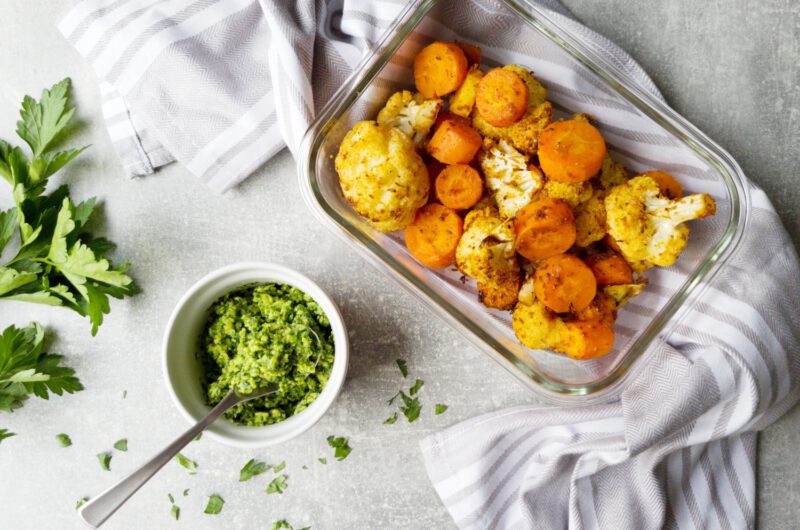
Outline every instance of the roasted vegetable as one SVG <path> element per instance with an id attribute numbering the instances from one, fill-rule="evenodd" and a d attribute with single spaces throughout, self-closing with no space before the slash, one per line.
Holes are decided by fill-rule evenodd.
<path id="1" fill-rule="evenodd" d="M 576 239 L 576 244 L 581 247 L 586 247 L 593 243 L 602 239 L 607 234 L 605 202 L 605 192 L 602 190 L 592 190 L 592 194 L 588 200 L 579 204 L 575 207 L 575 223 L 577 232 Z"/>
<path id="2" fill-rule="evenodd" d="M 443 102 L 439 99 L 425 99 L 419 94 L 414 94 L 409 91 L 405 90 L 393 94 L 379 113 L 377 117 L 377 122 L 383 125 L 401 130 L 412 138 L 414 144 L 417 148 L 424 146 L 430 130 L 433 126 Z"/>
<path id="3" fill-rule="evenodd" d="M 463 230 L 463 223 L 461 217 L 449 208 L 437 203 L 431 203 L 418 210 L 412 223 L 405 230 L 405 241 L 410 252 L 422 263 L 432 268 L 442 268 L 451 265 L 454 261 L 456 247 L 461 237 Z"/>
<path id="4" fill-rule="evenodd" d="M 374 121 L 363 121 L 357 123 L 342 141 L 335 163 L 344 196 L 357 212 L 368 220 L 379 230 L 386 232 L 401 230 L 411 223 L 417 210 L 427 202 L 430 183 L 426 167 L 409 136 L 399 130 L 384 126 Z"/>
<path id="5" fill-rule="evenodd" d="M 582 310 L 589 306 L 595 297 L 597 289 L 597 282 L 591 269 L 579 258 L 570 254 L 559 254 L 543 260 L 536 269 L 534 276 L 535 280 L 534 288 L 536 296 L 546 307 L 557 313 L 563 313 Z"/>
<path id="6" fill-rule="evenodd" d="M 638 176 L 623 184 L 610 189 L 605 200 L 609 233 L 617 243 L 624 257 L 638 273 L 653 266 L 669 266 L 673 264 L 687 244 L 690 229 L 685 223 L 690 220 L 702 218 L 714 214 L 716 209 L 714 200 L 707 194 L 690 195 L 677 200 L 672 200 L 663 195 L 656 180 L 648 176 Z"/>
<path id="7" fill-rule="evenodd" d="M 507 142 L 502 140 L 498 142 L 486 139 L 479 155 L 480 164 L 484 174 L 487 186 L 493 193 L 501 215 L 506 218 L 513 218 L 520 209 L 529 204 L 534 196 L 541 188 L 543 184 L 543 179 L 540 171 L 534 166 L 529 166 L 526 157 Z"/>
<path id="8" fill-rule="evenodd" d="M 480 81 L 477 87 L 475 106 L 478 114 L 490 124 L 496 127 L 507 127 L 520 120 L 527 110 L 528 104 L 528 89 L 526 83 L 514 72 L 508 69 L 496 68 L 489 71 Z"/>
<path id="9" fill-rule="evenodd" d="M 511 297 L 509 293 L 517 293 L 519 288 L 520 270 L 514 247 L 514 233 L 511 221 L 502 218 L 495 207 L 488 206 L 474 209 L 466 216 L 464 223 L 464 231 L 456 250 L 456 266 L 466 275 L 476 279 L 485 304 L 498 308 L 505 308 L 513 305 L 516 297 Z"/>
<path id="10" fill-rule="evenodd" d="M 435 182 L 436 196 L 443 205 L 456 210 L 464 210 L 472 207 L 480 200 L 483 194 L 483 182 L 479 172 L 469 165 L 461 164 L 453 164 L 445 167 L 437 176 Z"/>
<path id="11" fill-rule="evenodd" d="M 550 123 L 552 115 L 552 104 L 546 100 L 547 90 L 525 69 L 516 65 L 507 65 L 502 68 L 514 73 L 525 83 L 528 90 L 528 101 L 527 108 L 522 118 L 507 127 L 496 127 L 492 125 L 477 111 L 473 112 L 473 125 L 483 136 L 497 140 L 505 140 L 516 149 L 528 155 L 536 154 L 540 133 Z"/>
<path id="12" fill-rule="evenodd" d="M 559 199 L 545 198 L 527 205 L 519 211 L 514 221 L 514 225 L 516 237 L 515 248 L 521 255 L 530 260 L 540 260 L 563 253 L 575 244 L 576 230 L 572 211 L 567 203 Z"/>
<path id="13" fill-rule="evenodd" d="M 455 91 L 462 83 L 467 73 L 468 63 L 466 56 L 462 48 L 455 44 L 437 41 L 427 46 L 420 51 L 415 58 L 413 70 L 417 89 L 426 99 L 438 98 Z"/>
<path id="14" fill-rule="evenodd" d="M 427 146 L 427 150 L 430 155 L 441 162 L 447 164 L 467 164 L 474 158 L 481 146 L 482 140 L 478 132 L 469 125 L 460 117 L 456 115 L 451 119 L 444 119 L 436 129 Z"/>
<path id="15" fill-rule="evenodd" d="M 567 183 L 574 183 L 583 182 L 595 176 L 600 170 L 606 154 L 606 146 L 603 137 L 595 127 L 585 121 L 571 120 L 566 120 L 550 124 L 541 133 L 538 153 L 540 165 L 545 175 L 550 179 Z"/>
<path id="16" fill-rule="evenodd" d="M 464 82 L 452 96 L 449 103 L 449 112 L 465 117 L 469 117 L 475 106 L 477 90 L 478 85 L 484 75 L 477 65 L 473 65 L 468 72 Z"/>

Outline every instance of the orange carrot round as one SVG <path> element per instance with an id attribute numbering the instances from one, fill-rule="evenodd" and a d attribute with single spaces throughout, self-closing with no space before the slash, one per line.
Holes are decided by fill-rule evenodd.
<path id="1" fill-rule="evenodd" d="M 643 173 L 643 176 L 648 176 L 654 179 L 657 183 L 662 194 L 671 199 L 676 199 L 682 196 L 683 189 L 679 181 L 673 175 L 662 171 L 656 170 L 654 171 L 650 171 Z"/>
<path id="2" fill-rule="evenodd" d="M 599 131 L 593 126 L 586 122 L 573 120 L 554 122 L 544 129 L 539 139 L 538 155 L 540 164 L 543 171 L 548 178 L 561 182 L 574 183 L 584 182 L 597 174 L 601 168 L 606 152 L 606 144 Z"/>
<path id="3" fill-rule="evenodd" d="M 490 124 L 497 127 L 507 127 L 521 119 L 528 107 L 528 88 L 524 81 L 514 72 L 500 68 L 496 68 L 489 71 L 478 84 L 475 103 L 478 113 Z"/>
<path id="4" fill-rule="evenodd" d="M 568 203 L 560 199 L 546 198 L 527 205 L 518 212 L 514 222 L 516 238 L 515 245 L 517 252 L 528 259 L 533 260 L 543 259 L 565 252 L 576 242 L 576 227 L 573 213 Z"/>
<path id="5" fill-rule="evenodd" d="M 595 276 L 598 286 L 603 287 L 613 285 L 633 284 L 633 271 L 629 264 L 619 255 L 615 253 L 609 252 L 590 255 L 586 259 L 587 264 Z"/>
<path id="6" fill-rule="evenodd" d="M 567 333 L 562 334 L 564 352 L 570 357 L 579 360 L 589 360 L 605 355 L 612 350 L 615 336 L 611 324 L 601 319 L 597 318 L 583 321 L 575 321 L 567 323 Z"/>
<path id="7" fill-rule="evenodd" d="M 460 120 L 446 120 L 436 129 L 428 143 L 427 152 L 436 159 L 445 164 L 467 164 L 472 160 L 482 145 L 482 139 L 479 133 L 469 125 L 464 123 Z"/>
<path id="8" fill-rule="evenodd" d="M 537 298 L 547 307 L 557 313 L 565 313 L 571 311 L 579 311 L 590 305 L 596 294 L 597 282 L 590 268 L 581 260 L 575 256 L 568 254 L 561 254 L 545 259 L 537 268 L 534 275 L 534 291 Z"/>
<path id="9" fill-rule="evenodd" d="M 422 263 L 433 268 L 442 268 L 450 265 L 454 262 L 456 246 L 463 232 L 463 222 L 460 216 L 450 209 L 438 203 L 430 203 L 417 211 L 414 221 L 404 231 L 406 244 L 410 252 Z"/>
<path id="10" fill-rule="evenodd" d="M 463 50 L 456 44 L 437 41 L 423 48 L 417 55 L 414 62 L 414 77 L 417 89 L 426 99 L 439 98 L 457 90 L 467 74 L 468 62 Z"/>
<path id="11" fill-rule="evenodd" d="M 610 234 L 607 234 L 603 237 L 602 241 L 608 248 L 621 255 L 621 249 L 616 241 Z"/>
<path id="12" fill-rule="evenodd" d="M 473 167 L 463 164 L 448 165 L 440 172 L 435 182 L 436 195 L 443 205 L 456 210 L 468 209 L 476 204 L 481 198 L 483 194 L 483 185 L 481 176 Z"/>

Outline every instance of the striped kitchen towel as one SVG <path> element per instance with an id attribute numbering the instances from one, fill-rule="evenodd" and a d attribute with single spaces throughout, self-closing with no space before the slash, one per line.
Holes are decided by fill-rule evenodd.
<path id="1" fill-rule="evenodd" d="M 421 441 L 423 455 L 433 486 L 460 528 L 746 528 L 754 526 L 756 432 L 776 420 L 798 401 L 800 318 L 790 309 L 800 298 L 800 274 L 796 253 L 764 192 L 750 184 L 750 219 L 738 248 L 705 291 L 702 298 L 665 339 L 656 342 L 643 368 L 615 402 L 573 408 L 526 406 L 496 412 L 459 424 Z M 59 28 L 94 67 L 100 80 L 109 132 L 129 174 L 142 175 L 176 159 L 215 189 L 225 190 L 239 182 L 286 144 L 294 152 L 314 115 L 403 8 L 402 0 L 347 0 L 280 2 L 245 0 L 81 0 L 64 18 Z M 574 21 L 556 0 L 542 1 L 559 21 L 651 93 L 658 91 L 635 61 L 613 44 Z M 546 85 L 571 108 L 610 105 L 614 102 L 544 59 L 530 58 Z M 650 160 L 668 156 L 670 146 L 631 128 L 607 126 L 621 140 L 649 142 Z M 491 34 L 493 47 L 514 46 Z M 491 16 L 493 0 L 483 0 L 480 6 Z M 680 263 L 670 273 L 683 281 Z M 643 314 L 652 309 L 645 300 L 639 310 Z"/>

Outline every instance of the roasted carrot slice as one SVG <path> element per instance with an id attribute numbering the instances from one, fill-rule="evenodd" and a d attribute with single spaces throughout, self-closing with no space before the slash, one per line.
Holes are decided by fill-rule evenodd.
<path id="1" fill-rule="evenodd" d="M 518 253 L 530 260 L 537 260 L 563 253 L 575 243 L 576 237 L 576 226 L 572 210 L 567 202 L 559 199 L 547 198 L 534 202 L 526 206 L 518 212 L 514 222 L 516 235 L 515 246 Z"/>
<path id="2" fill-rule="evenodd" d="M 456 44 L 437 41 L 423 48 L 417 55 L 414 62 L 414 77 L 417 89 L 426 99 L 439 98 L 452 92 L 459 88 L 467 73 L 468 67 L 468 62 L 463 50 Z"/>
<path id="3" fill-rule="evenodd" d="M 489 71 L 478 83 L 475 103 L 478 113 L 490 124 L 496 127 L 506 127 L 520 120 L 528 108 L 528 88 L 524 81 L 514 72 L 500 68 L 496 68 Z"/>
<path id="4" fill-rule="evenodd" d="M 436 195 L 443 205 L 456 210 L 468 209 L 475 205 L 481 198 L 483 194 L 483 183 L 480 174 L 473 167 L 463 164 L 448 165 L 440 172 L 435 182 Z"/>
<path id="5" fill-rule="evenodd" d="M 460 120 L 450 119 L 445 121 L 436 129 L 428 143 L 427 148 L 428 153 L 436 159 L 445 164 L 467 164 L 472 160 L 482 145 L 481 135 L 474 129 Z"/>
<path id="6" fill-rule="evenodd" d="M 405 241 L 410 252 L 422 263 L 433 268 L 442 268 L 454 263 L 455 255 L 455 250 L 463 231 L 463 222 L 460 216 L 452 210 L 438 203 L 431 203 L 421 208 L 416 214 L 414 221 L 405 230 Z"/>
<path id="7" fill-rule="evenodd" d="M 586 181 L 596 175 L 599 171 L 606 153 L 606 144 L 599 131 L 593 126 L 586 122 L 573 120 L 554 122 L 544 129 L 539 139 L 538 157 L 541 167 L 546 176 L 553 180 L 568 183 L 577 183 Z"/>
<path id="8" fill-rule="evenodd" d="M 534 272 L 534 291 L 537 298 L 547 307 L 557 313 L 565 313 L 571 311 L 581 311 L 590 305 L 596 294 L 597 282 L 590 268 L 576 256 L 568 254 L 562 254 L 545 259 Z"/>
<path id="9" fill-rule="evenodd" d="M 579 360 L 589 360 L 605 355 L 612 350 L 614 341 L 614 332 L 611 324 L 599 318 L 588 320 L 570 322 L 566 324 L 566 332 L 562 333 L 560 346 L 569 357 Z"/>
<path id="10" fill-rule="evenodd" d="M 634 281 L 632 268 L 621 256 L 615 253 L 610 252 L 606 253 L 601 253 L 588 256 L 585 261 L 595 276 L 598 286 L 603 287 L 611 285 L 617 285 L 632 284 Z"/>
<path id="11" fill-rule="evenodd" d="M 643 173 L 643 176 L 648 176 L 654 179 L 657 183 L 662 194 L 671 199 L 676 199 L 682 197 L 683 189 L 679 181 L 673 175 L 662 171 L 656 170 Z"/>
<path id="12" fill-rule="evenodd" d="M 481 61 L 482 57 L 482 51 L 480 47 L 475 45 L 459 41 L 455 41 L 455 44 L 461 48 L 465 55 L 470 66 L 475 65 L 479 65 Z"/>

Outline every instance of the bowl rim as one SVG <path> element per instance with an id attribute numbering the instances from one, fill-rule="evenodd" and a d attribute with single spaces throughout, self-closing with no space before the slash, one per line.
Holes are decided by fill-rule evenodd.
<path id="1" fill-rule="evenodd" d="M 706 288 L 709 282 L 734 252 L 749 221 L 750 193 L 742 170 L 730 154 L 681 115 L 630 78 L 606 58 L 600 55 L 562 24 L 545 8 L 526 0 L 498 0 L 518 15 L 521 22 L 543 34 L 573 58 L 585 66 L 635 107 L 656 122 L 718 170 L 727 189 L 731 202 L 731 214 L 724 233 L 681 287 L 676 290 L 661 310 L 635 340 L 614 370 L 600 379 L 587 384 L 566 384 L 554 380 L 519 361 L 497 340 L 487 334 L 455 308 L 445 302 L 379 246 L 337 214 L 324 199 L 316 186 L 315 162 L 320 145 L 337 120 L 379 73 L 394 53 L 431 9 L 444 0 L 411 0 L 319 113 L 303 138 L 297 162 L 299 184 L 306 204 L 321 223 L 349 244 L 378 269 L 420 300 L 431 310 L 538 396 L 554 404 L 579 405 L 608 400 L 618 395 L 625 385 L 646 363 L 652 344 L 659 335 L 666 339 Z"/>
<path id="2" fill-rule="evenodd" d="M 174 307 L 167 322 L 162 339 L 161 365 L 164 382 L 171 400 L 182 416 L 192 425 L 202 418 L 190 412 L 176 391 L 172 378 L 181 377 L 170 369 L 170 341 L 182 309 L 200 292 L 213 286 L 214 282 L 234 273 L 243 273 L 249 278 L 244 282 L 226 289 L 214 299 L 250 283 L 280 283 L 294 286 L 312 297 L 322 308 L 330 323 L 334 339 L 334 362 L 329 379 L 320 395 L 304 410 L 279 423 L 261 427 L 251 427 L 237 424 L 222 417 L 216 422 L 225 422 L 235 432 L 257 433 L 257 437 L 248 439 L 238 438 L 227 433 L 207 429 L 203 434 L 226 445 L 242 448 L 255 448 L 276 445 L 294 438 L 308 430 L 322 418 L 336 399 L 344 385 L 349 361 L 349 342 L 347 330 L 341 311 L 327 292 L 307 276 L 289 267 L 271 262 L 245 261 L 224 266 L 208 273 L 193 283 L 184 293 Z M 276 426 L 282 426 L 284 432 L 275 432 Z M 203 402 L 203 407 L 211 408 Z"/>

